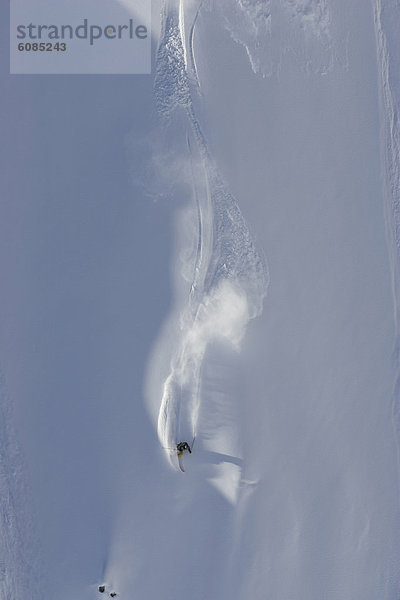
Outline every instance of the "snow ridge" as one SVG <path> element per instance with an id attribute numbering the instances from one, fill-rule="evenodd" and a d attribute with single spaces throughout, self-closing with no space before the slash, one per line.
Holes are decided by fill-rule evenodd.
<path id="1" fill-rule="evenodd" d="M 382 144 L 383 163 L 386 169 L 384 176 L 384 203 L 386 230 L 391 271 L 394 302 L 394 315 L 396 335 L 395 360 L 400 366 L 400 128 L 398 106 L 400 96 L 393 86 L 394 74 L 392 54 L 396 59 L 396 53 L 389 52 L 388 45 L 388 39 L 383 21 L 385 11 L 386 19 L 390 19 L 397 35 L 400 22 L 400 14 L 394 12 L 393 8 L 380 0 L 374 0 L 373 6 L 375 31 L 377 48 L 378 74 L 380 79 L 380 89 Z M 398 454 L 400 463 L 400 405 L 399 401 L 400 385 L 400 371 L 394 386 L 393 399 L 393 410 L 394 424 L 397 431 Z"/>

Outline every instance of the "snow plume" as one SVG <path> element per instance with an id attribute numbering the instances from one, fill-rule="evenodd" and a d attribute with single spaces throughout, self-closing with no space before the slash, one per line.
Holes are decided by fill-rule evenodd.
<path id="1" fill-rule="evenodd" d="M 230 342 L 237 350 L 249 319 L 248 303 L 244 291 L 233 282 L 222 280 L 218 286 L 209 294 L 205 296 L 198 308 L 196 315 L 192 323 L 184 324 L 181 330 L 181 337 L 178 349 L 171 361 L 171 370 L 164 383 L 162 400 L 158 420 L 158 435 L 163 446 L 168 449 L 175 448 L 177 441 L 184 440 L 191 440 L 197 435 L 197 422 L 200 403 L 200 380 L 201 368 L 206 349 L 209 343 L 214 340 Z"/>
<path id="2" fill-rule="evenodd" d="M 398 26 L 400 19 L 399 12 L 382 5 L 381 0 L 377 0 L 374 4 L 374 19 L 377 48 L 377 55 L 380 90 L 382 142 L 382 162 L 385 168 L 384 179 L 385 214 L 389 251 L 392 273 L 392 282 L 395 298 L 395 311 L 396 333 L 400 337 L 400 291 L 399 286 L 400 274 L 400 127 L 398 113 L 398 103 L 399 85 L 395 75 L 396 69 L 393 65 L 392 56 L 396 56 L 397 47 L 389 53 L 388 42 L 385 29 L 391 19 L 393 29 L 395 29 L 394 23 Z M 384 13 L 386 16 L 384 24 Z"/>
<path id="3" fill-rule="evenodd" d="M 188 186 L 189 180 L 191 189 L 177 220 L 174 268 L 176 302 L 160 340 L 148 374 L 148 397 L 161 444 L 166 450 L 172 464 L 176 466 L 176 444 L 180 441 L 191 441 L 196 436 L 201 398 L 201 374 L 203 362 L 209 343 L 221 342 L 238 351 L 249 320 L 261 313 L 268 282 L 266 263 L 257 252 L 248 227 L 236 200 L 230 193 L 222 179 L 210 152 L 192 102 L 191 87 L 195 82 L 190 82 L 185 64 L 184 40 L 182 5 L 174 5 L 164 9 L 163 29 L 157 57 L 155 94 L 160 116 L 166 127 L 170 147 L 180 136 L 181 185 Z M 191 37 L 194 25 L 188 22 L 186 30 Z M 182 142 L 181 131 L 186 131 L 186 139 Z M 192 12 L 194 20 L 199 12 Z M 155 155 L 154 162 L 160 163 Z"/>

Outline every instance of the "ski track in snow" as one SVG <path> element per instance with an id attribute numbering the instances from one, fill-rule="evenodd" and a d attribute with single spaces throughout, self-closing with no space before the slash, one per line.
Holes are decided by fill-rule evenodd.
<path id="1" fill-rule="evenodd" d="M 198 75 L 195 55 L 194 50 L 194 36 L 196 24 L 199 15 L 200 9 L 203 3 L 202 1 L 198 7 L 190 29 L 189 38 L 189 42 L 190 68 L 197 86 L 200 90 L 200 83 Z"/>
<path id="2" fill-rule="evenodd" d="M 182 440 L 190 441 L 196 436 L 200 402 L 200 384 L 202 364 L 209 342 L 222 339 L 238 350 L 248 321 L 260 314 L 268 283 L 268 276 L 265 263 L 256 250 L 247 225 L 236 200 L 228 191 L 211 156 L 193 106 L 191 83 L 188 73 L 185 46 L 189 47 L 190 64 L 189 69 L 193 75 L 196 92 L 199 86 L 193 48 L 194 25 L 200 10 L 198 5 L 191 26 L 186 28 L 189 38 L 185 40 L 183 4 L 164 4 L 162 33 L 157 56 L 155 86 L 155 95 L 159 113 L 165 122 L 169 121 L 177 108 L 183 108 L 182 118 L 190 126 L 186 149 L 190 160 L 196 208 L 191 214 L 197 219 L 197 226 L 193 225 L 192 230 L 197 230 L 197 245 L 188 300 L 180 315 L 177 330 L 178 340 L 170 361 L 170 371 L 164 382 L 157 424 L 158 435 L 162 446 L 167 450 L 172 464 L 176 467 L 175 445 Z"/>

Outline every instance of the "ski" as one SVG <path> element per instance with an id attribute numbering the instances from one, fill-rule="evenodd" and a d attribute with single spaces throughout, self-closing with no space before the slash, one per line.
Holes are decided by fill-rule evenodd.
<path id="1" fill-rule="evenodd" d="M 182 456 L 178 456 L 178 462 L 179 468 L 181 472 L 185 472 L 185 470 L 183 466 Z"/>

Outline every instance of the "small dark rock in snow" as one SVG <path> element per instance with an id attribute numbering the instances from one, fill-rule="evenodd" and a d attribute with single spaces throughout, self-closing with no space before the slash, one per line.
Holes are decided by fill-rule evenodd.
<path id="1" fill-rule="evenodd" d="M 99 592 L 103 593 L 105 590 L 105 585 L 101 585 L 101 587 L 100 585 L 98 589 L 99 591 Z"/>

